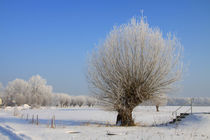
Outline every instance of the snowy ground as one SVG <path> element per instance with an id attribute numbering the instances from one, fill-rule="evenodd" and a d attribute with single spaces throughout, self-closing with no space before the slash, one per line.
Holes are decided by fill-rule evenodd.
<path id="1" fill-rule="evenodd" d="M 132 127 L 120 127 L 114 126 L 116 119 L 116 112 L 106 112 L 99 108 L 90 108 L 86 107 L 78 108 L 52 108 L 30 109 L 19 108 L 19 112 L 13 108 L 0 109 L 0 140 L 15 139 L 13 140 L 30 139 L 36 140 L 49 139 L 55 140 L 68 139 L 82 139 L 92 139 L 90 140 L 99 139 L 144 139 L 148 140 L 153 139 L 159 139 L 163 140 L 174 139 L 180 140 L 181 139 L 196 139 L 200 140 L 204 139 L 210 139 L 210 107 L 193 107 L 193 115 L 188 116 L 177 124 L 172 124 L 164 125 L 173 119 L 172 112 L 176 110 L 179 107 L 161 107 L 159 112 L 155 112 L 155 107 L 147 106 L 145 107 L 137 107 L 134 111 L 133 116 L 137 125 L 138 126 Z M 50 124 L 52 116 L 55 116 L 56 124 L 56 128 L 50 128 Z M 33 124 L 31 123 L 33 114 L 34 116 L 35 120 L 38 114 L 39 121 L 39 125 Z M 189 109 L 189 107 L 185 107 L 179 111 L 184 112 Z M 14 116 L 14 113 L 18 115 L 19 116 Z M 115 134 L 117 135 L 110 135 Z"/>

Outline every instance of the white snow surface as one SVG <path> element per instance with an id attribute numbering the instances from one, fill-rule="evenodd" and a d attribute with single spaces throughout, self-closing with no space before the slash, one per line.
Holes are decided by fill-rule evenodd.
<path id="1" fill-rule="evenodd" d="M 166 140 L 170 139 L 175 140 L 189 140 L 193 139 L 202 140 L 210 139 L 210 107 L 193 107 L 193 114 L 188 116 L 181 121 L 176 124 L 165 124 L 173 119 L 172 111 L 173 112 L 179 107 L 175 106 L 170 106 L 160 107 L 160 112 L 156 112 L 154 106 L 138 106 L 133 112 L 133 117 L 137 126 L 131 127 L 125 127 L 115 126 L 115 124 L 117 113 L 115 112 L 109 112 L 97 107 L 92 108 L 86 107 L 63 108 L 47 107 L 42 107 L 38 109 L 31 109 L 26 105 L 19 107 L 8 107 L 4 109 L 0 109 L 0 140 L 9 140 L 7 139 L 16 140 L 43 140 L 47 139 L 54 140 L 64 140 L 68 139 L 77 140 L 114 139 L 133 139 L 131 140 L 140 139 L 144 139 L 148 140 L 152 139 L 157 140 Z M 51 128 L 51 120 L 54 115 L 56 128 Z M 184 112 L 191 107 L 183 107 L 178 113 Z M 32 125 L 32 116 L 34 116 L 35 123 Z M 36 124 L 37 114 L 38 115 L 39 125 Z M 19 113 L 17 114 L 13 113 L 18 109 Z"/>

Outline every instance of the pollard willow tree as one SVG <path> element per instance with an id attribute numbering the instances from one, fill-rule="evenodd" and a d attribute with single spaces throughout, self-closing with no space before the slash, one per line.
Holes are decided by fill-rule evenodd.
<path id="1" fill-rule="evenodd" d="M 159 28 L 150 28 L 144 17 L 139 18 L 141 19 L 132 18 L 130 22 L 117 27 L 114 27 L 107 37 L 104 43 L 98 46 L 91 56 L 89 61 L 88 70 L 88 79 L 93 92 L 100 101 L 100 102 L 107 110 L 118 111 L 117 119 L 117 123 L 122 126 L 130 126 L 135 125 L 132 116 L 133 109 L 141 103 L 150 99 L 162 93 L 167 93 L 173 88 L 175 83 L 181 78 L 182 68 L 181 56 L 182 46 L 174 35 L 173 37 L 169 32 L 165 38 Z"/>

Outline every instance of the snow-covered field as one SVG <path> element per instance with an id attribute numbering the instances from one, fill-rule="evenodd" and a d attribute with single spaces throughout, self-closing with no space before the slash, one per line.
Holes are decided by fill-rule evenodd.
<path id="1" fill-rule="evenodd" d="M 172 106 L 160 107 L 160 112 L 155 112 L 155 107 L 151 106 L 141 106 L 143 107 L 138 107 L 134 110 L 133 115 L 137 126 L 133 127 L 122 127 L 114 126 L 117 116 L 116 112 L 108 112 L 96 107 L 94 108 L 83 107 L 79 108 L 52 108 L 54 107 L 35 109 L 27 109 L 27 107 L 19 107 L 19 112 L 17 109 L 11 108 L 0 109 L 0 140 L 15 139 L 13 140 L 26 139 L 40 140 L 45 139 L 55 140 L 78 139 L 92 139 L 90 140 L 99 139 L 133 139 L 141 139 L 145 140 L 156 139 L 166 140 L 171 139 L 176 139 L 178 140 L 183 139 L 187 140 L 196 139 L 200 140 L 205 139 L 210 139 L 210 107 L 193 107 L 193 115 L 189 115 L 177 124 L 165 124 L 173 119 L 172 112 L 179 108 Z M 55 115 L 55 122 L 56 128 L 51 128 L 51 118 Z M 184 112 L 190 108 L 188 107 L 184 107 L 178 112 Z M 34 116 L 35 123 L 32 125 L 32 116 Z M 37 115 L 38 115 L 39 125 L 36 124 Z M 18 116 L 14 116 L 15 113 Z"/>

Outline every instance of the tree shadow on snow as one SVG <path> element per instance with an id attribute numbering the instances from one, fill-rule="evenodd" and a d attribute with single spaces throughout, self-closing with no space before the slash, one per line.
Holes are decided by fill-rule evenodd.
<path id="1" fill-rule="evenodd" d="M 86 120 L 55 120 L 56 127 L 57 126 L 74 126 L 91 125 L 107 125 L 105 126 L 110 125 L 110 126 L 112 125 L 105 122 L 101 122 Z M 22 119 L 14 117 L 5 118 L 0 117 L 0 124 L 1 122 L 6 123 L 27 124 L 31 124 L 32 122 L 32 118 L 28 119 L 29 120 L 23 119 Z M 51 120 L 49 119 L 39 119 L 39 124 L 44 125 L 49 125 L 51 124 Z M 34 117 L 34 124 L 36 124 L 36 117 Z"/>

